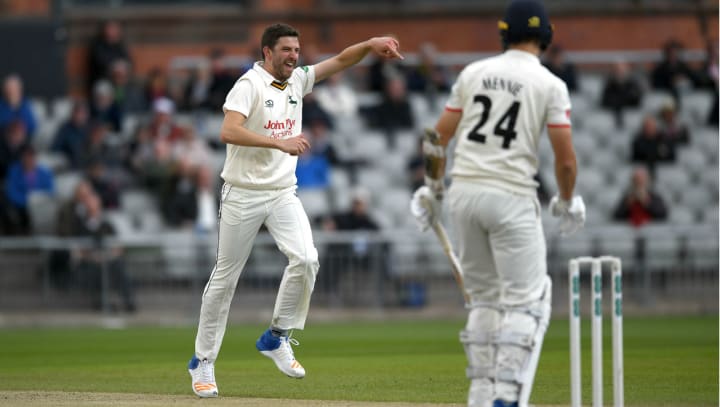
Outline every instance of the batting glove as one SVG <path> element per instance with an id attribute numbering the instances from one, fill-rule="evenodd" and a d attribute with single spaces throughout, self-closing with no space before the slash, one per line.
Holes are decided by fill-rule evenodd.
<path id="1" fill-rule="evenodd" d="M 436 196 L 428 186 L 422 186 L 415 191 L 411 200 L 410 207 L 411 213 L 414 217 L 420 230 L 424 232 L 426 230 L 432 225 L 437 222 L 441 214 L 441 202 L 436 197 Z"/>
<path id="2" fill-rule="evenodd" d="M 579 229 L 583 227 L 586 219 L 586 209 L 583 199 L 579 196 L 575 196 L 569 201 L 564 200 L 556 195 L 550 200 L 549 209 L 552 216 L 561 218 L 559 227 L 561 236 L 569 236 L 573 234 Z"/>

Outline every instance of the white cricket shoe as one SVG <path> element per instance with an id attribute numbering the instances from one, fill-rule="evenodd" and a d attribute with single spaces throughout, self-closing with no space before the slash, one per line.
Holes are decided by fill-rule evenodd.
<path id="1" fill-rule="evenodd" d="M 301 364 L 295 359 L 291 345 L 299 345 L 298 341 L 294 339 L 285 336 L 277 337 L 273 337 L 269 329 L 256 341 L 256 347 L 260 353 L 273 360 L 279 370 L 288 376 L 294 378 L 301 378 L 305 377 L 305 370 Z"/>
<path id="2" fill-rule="evenodd" d="M 194 393 L 201 398 L 210 398 L 218 396 L 218 390 L 214 375 L 214 364 L 206 359 L 200 361 L 194 354 L 188 365 L 188 370 L 192 379 L 192 388 Z"/>

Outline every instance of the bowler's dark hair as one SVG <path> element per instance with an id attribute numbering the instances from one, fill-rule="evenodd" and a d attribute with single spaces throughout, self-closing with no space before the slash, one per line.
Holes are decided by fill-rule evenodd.
<path id="1" fill-rule="evenodd" d="M 299 37 L 299 32 L 294 28 L 286 24 L 278 23 L 270 26 L 266 28 L 262 36 L 261 43 L 261 56 L 264 60 L 264 55 L 263 50 L 265 46 L 270 47 L 268 48 L 273 49 L 280 37 L 288 36 L 293 37 Z"/>

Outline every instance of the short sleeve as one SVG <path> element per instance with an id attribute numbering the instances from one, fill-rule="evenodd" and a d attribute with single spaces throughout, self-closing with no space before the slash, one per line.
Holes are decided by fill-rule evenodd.
<path id="1" fill-rule="evenodd" d="M 446 101 L 445 109 L 449 111 L 458 112 L 462 112 L 463 106 L 463 91 L 464 87 L 463 85 L 465 74 L 464 76 L 465 71 L 461 72 L 452 88 L 447 103 Z"/>
<path id="2" fill-rule="evenodd" d="M 315 69 L 313 65 L 303 66 L 299 67 L 294 70 L 293 75 L 299 80 L 302 85 L 303 93 L 302 95 L 304 96 L 308 94 L 312 91 L 315 81 Z"/>
<path id="3" fill-rule="evenodd" d="M 250 80 L 245 80 L 241 78 L 235 84 L 228 94 L 224 105 L 223 106 L 223 111 L 225 112 L 229 110 L 239 112 L 247 118 L 253 105 L 253 101 L 255 94 Z"/>
<path id="4" fill-rule="evenodd" d="M 568 89 L 564 82 L 558 81 L 553 87 L 550 93 L 548 104 L 546 122 L 548 127 L 570 127 L 571 123 L 570 115 L 571 109 L 571 104 Z"/>

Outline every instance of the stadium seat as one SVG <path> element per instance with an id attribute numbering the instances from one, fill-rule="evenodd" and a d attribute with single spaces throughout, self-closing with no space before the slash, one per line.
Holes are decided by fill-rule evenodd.
<path id="1" fill-rule="evenodd" d="M 281 278 L 284 270 L 288 263 L 287 258 L 278 250 L 269 233 L 261 233 L 258 234 L 249 259 L 247 268 L 248 276 L 266 278 Z"/>
<path id="2" fill-rule="evenodd" d="M 703 186 L 709 190 L 711 194 L 716 195 L 718 194 L 718 167 L 715 165 L 708 165 L 704 170 L 699 173 L 699 178 L 698 180 L 699 184 Z"/>
<path id="3" fill-rule="evenodd" d="M 202 121 L 202 125 L 197 127 L 199 127 L 199 132 L 198 136 L 207 140 L 214 140 L 219 139 L 221 129 L 224 118 L 224 116 L 219 114 L 210 114 L 206 115 Z"/>
<path id="4" fill-rule="evenodd" d="M 589 73 L 584 73 L 579 76 L 579 90 L 590 102 L 599 103 L 602 93 L 604 87 L 605 79 L 602 75 L 593 74 Z"/>
<path id="5" fill-rule="evenodd" d="M 548 136 L 546 132 L 544 132 L 539 141 L 538 146 L 538 153 L 540 162 L 543 166 L 547 163 L 552 166 L 552 164 L 554 161 L 554 153 L 550 142 Z"/>
<path id="6" fill-rule="evenodd" d="M 58 213 L 59 204 L 56 198 L 49 194 L 44 192 L 31 192 L 28 198 L 28 211 L 30 216 L 32 231 L 34 235 L 54 235 L 56 231 L 57 211 Z"/>
<path id="7" fill-rule="evenodd" d="M 593 112 L 593 103 L 587 98 L 585 94 L 581 93 L 574 93 L 570 95 L 571 103 L 571 114 L 573 126 L 579 129 L 584 127 L 584 118 Z"/>
<path id="8" fill-rule="evenodd" d="M 49 168 L 54 174 L 58 174 L 67 170 L 69 166 L 69 163 L 65 155 L 61 153 L 52 152 L 48 151 L 39 151 L 37 154 L 37 162 Z"/>
<path id="9" fill-rule="evenodd" d="M 720 213 L 720 209 L 716 203 L 715 205 L 711 205 L 705 208 L 702 212 L 702 222 L 707 225 L 718 225 L 719 221 Z"/>
<path id="10" fill-rule="evenodd" d="M 696 223 L 696 211 L 692 209 L 682 206 L 676 205 L 669 208 L 669 222 L 674 225 L 690 225 Z"/>
<path id="11" fill-rule="evenodd" d="M 614 184 L 608 185 L 606 184 L 598 193 L 594 194 L 592 205 L 594 210 L 598 212 L 597 218 L 605 220 L 604 224 L 611 220 L 615 208 L 622 197 L 624 191 L 623 187 Z M 590 211 L 588 209 L 588 215 L 590 215 Z"/>
<path id="12" fill-rule="evenodd" d="M 604 136 L 609 149 L 616 154 L 618 162 L 622 161 L 629 162 L 631 155 L 631 148 L 633 141 L 633 133 L 627 130 L 621 130 Z M 597 137 L 603 137 L 599 133 Z"/>
<path id="13" fill-rule="evenodd" d="M 631 108 L 623 110 L 623 116 L 624 124 L 623 129 L 629 132 L 633 133 L 640 129 L 642 122 L 643 118 L 645 117 L 645 113 L 639 108 Z"/>
<path id="14" fill-rule="evenodd" d="M 412 131 L 405 131 L 397 132 L 395 136 L 395 151 L 392 153 L 399 155 L 403 157 L 407 160 L 408 158 L 413 156 L 418 150 L 418 144 L 420 143 L 421 137 L 421 133 L 414 130 Z"/>
<path id="15" fill-rule="evenodd" d="M 305 210 L 309 218 L 313 219 L 319 216 L 326 215 L 330 213 L 329 199 L 327 190 L 318 188 L 297 188 L 297 195 L 302 203 Z"/>
<path id="16" fill-rule="evenodd" d="M 709 109 L 713 102 L 713 94 L 708 90 L 705 89 L 701 90 L 694 90 L 681 95 L 681 106 L 682 112 L 687 115 L 691 120 L 691 122 L 687 124 L 693 126 L 695 125 L 704 123 L 708 113 Z"/>
<path id="17" fill-rule="evenodd" d="M 73 105 L 73 101 L 68 97 L 61 97 L 53 100 L 52 103 L 52 117 L 56 119 L 62 120 L 66 120 L 70 118 L 72 110 Z"/>
<path id="18" fill-rule="evenodd" d="M 40 151 L 49 149 L 53 141 L 59 127 L 62 123 L 59 119 L 47 117 L 43 121 L 39 121 L 35 136 L 33 142 L 35 147 Z"/>
<path id="19" fill-rule="evenodd" d="M 717 272 L 718 266 L 718 235 L 717 223 L 705 228 L 698 228 L 695 233 L 687 235 L 687 255 L 691 264 L 694 268 L 710 270 Z"/>
<path id="20" fill-rule="evenodd" d="M 162 247 L 163 258 L 167 274 L 176 277 L 189 277 L 208 272 L 198 264 L 198 249 L 195 234 L 190 230 L 178 230 L 165 232 L 161 235 L 159 240 Z"/>
<path id="21" fill-rule="evenodd" d="M 616 131 L 616 122 L 612 113 L 600 110 L 593 110 L 584 120 L 584 130 L 596 134 L 613 135 Z"/>
<path id="22" fill-rule="evenodd" d="M 360 116 L 361 115 L 349 115 L 335 120 L 335 131 L 339 133 L 354 136 L 356 136 L 364 131 L 364 125 Z"/>
<path id="23" fill-rule="evenodd" d="M 127 215 L 132 225 L 137 229 L 145 231 L 156 231 L 164 229 L 164 223 L 157 207 L 155 199 L 150 192 L 140 189 L 130 189 L 125 191 L 121 194 L 120 201 L 120 207 Z"/>
<path id="24" fill-rule="evenodd" d="M 36 119 L 37 123 L 41 123 L 47 120 L 50 116 L 45 101 L 39 98 L 30 98 L 30 103 L 31 109 Z"/>
<path id="25" fill-rule="evenodd" d="M 59 174 L 54 177 L 54 181 L 55 191 L 56 197 L 61 201 L 66 201 L 72 198 L 74 194 L 76 187 L 82 178 L 81 174 L 73 172 L 66 172 L 68 173 Z"/>
<path id="26" fill-rule="evenodd" d="M 379 210 L 386 212 L 391 218 L 396 225 L 404 225 L 409 223 L 406 218 L 410 218 L 409 208 L 411 196 L 411 192 L 409 190 L 402 188 L 393 188 L 385 191 L 381 194 L 378 195 Z"/>
<path id="27" fill-rule="evenodd" d="M 592 156 L 597 148 L 595 141 L 594 135 L 592 133 L 584 132 L 576 132 L 573 136 L 573 143 L 574 147 L 579 160 L 580 160 L 579 165 L 586 163 L 591 161 Z"/>
<path id="28" fill-rule="evenodd" d="M 397 154 L 387 154 L 378 158 L 373 165 L 385 171 L 386 175 L 390 180 L 393 185 L 402 186 L 407 186 L 409 179 L 409 175 L 406 169 L 407 165 L 407 160 L 403 155 Z"/>
<path id="29" fill-rule="evenodd" d="M 636 266 L 636 242 L 637 230 L 628 224 L 624 223 L 606 223 L 605 225 L 594 228 L 589 231 L 598 242 L 598 253 L 601 255 L 607 255 L 619 257 L 621 259 L 624 269 L 631 270 Z"/>
<path id="30" fill-rule="evenodd" d="M 667 164 L 657 168 L 656 172 L 655 183 L 658 187 L 666 190 L 671 193 L 676 197 L 690 184 L 690 175 L 681 167 L 679 165 Z"/>
<path id="31" fill-rule="evenodd" d="M 662 106 L 669 102 L 673 102 L 673 97 L 668 93 L 664 91 L 657 90 L 653 90 L 644 95 L 642 103 L 642 109 L 646 114 L 650 114 L 654 115 L 658 113 Z"/>
<path id="32" fill-rule="evenodd" d="M 126 239 L 134 235 L 134 229 L 130 219 L 126 213 L 120 210 L 106 210 L 105 213 L 105 217 L 109 223 L 113 226 L 117 238 L 121 240 Z"/>
<path id="33" fill-rule="evenodd" d="M 428 101 L 425 95 L 421 93 L 411 93 L 409 96 L 409 101 L 412 111 L 413 116 L 417 118 L 425 117 L 430 115 L 430 108 L 428 104 Z"/>
<path id="34" fill-rule="evenodd" d="M 601 171 L 595 170 L 586 170 L 578 172 L 576 183 L 576 191 L 584 197 L 591 201 L 598 195 L 604 193 L 605 186 L 607 185 L 604 175 Z"/>
<path id="35" fill-rule="evenodd" d="M 713 164 L 718 164 L 718 152 L 719 146 L 718 127 L 699 127 L 692 129 L 691 137 L 691 143 L 705 153 L 709 162 Z"/>
<path id="36" fill-rule="evenodd" d="M 357 180 L 359 185 L 366 188 L 375 194 L 381 193 L 391 184 L 390 179 L 381 168 L 366 167 L 364 168 L 360 168 L 357 173 Z"/>
<path id="37" fill-rule="evenodd" d="M 656 234 L 651 232 L 646 234 L 642 233 L 645 243 L 645 248 L 644 265 L 651 271 L 671 270 L 679 261 L 680 237 L 672 233 L 666 234 Z"/>
<path id="38" fill-rule="evenodd" d="M 590 159 L 591 167 L 581 167 L 579 172 L 592 171 L 597 171 L 602 173 L 607 180 L 612 180 L 611 173 L 612 169 L 617 165 L 619 160 L 616 154 L 611 149 L 599 148 L 593 151 Z"/>
<path id="39" fill-rule="evenodd" d="M 708 206 L 713 205 L 717 203 L 717 196 L 713 197 L 708 190 L 708 189 L 702 186 L 691 186 L 681 190 L 678 197 L 680 204 L 694 211 L 702 211 Z"/>
<path id="40" fill-rule="evenodd" d="M 704 152 L 697 147 L 691 145 L 680 149 L 677 153 L 677 162 L 689 173 L 693 176 L 699 176 L 701 172 L 707 171 L 708 169 L 706 158 L 707 156 Z"/>
<path id="41" fill-rule="evenodd" d="M 350 147 L 354 157 L 370 161 L 374 161 L 379 157 L 384 157 L 388 152 L 387 138 L 380 132 L 367 132 L 360 137 L 356 137 L 350 140 L 349 147 Z"/>
<path id="42" fill-rule="evenodd" d="M 591 235 L 587 229 L 582 229 L 569 238 L 552 239 L 555 243 L 554 248 L 554 252 L 560 262 L 566 264 L 567 261 L 575 257 L 584 256 L 590 256 L 594 254 L 593 240 Z M 545 232 L 550 235 L 550 239 L 558 233 L 557 224 L 556 224 L 555 228 Z"/>
<path id="43" fill-rule="evenodd" d="M 372 208 L 369 212 L 371 219 L 373 219 L 381 230 L 391 230 L 395 228 L 406 226 L 402 223 L 398 223 L 396 219 L 392 215 L 388 213 L 384 210 L 379 208 Z"/>
<path id="44" fill-rule="evenodd" d="M 607 177 L 609 182 L 623 189 L 627 188 L 630 184 L 631 180 L 631 175 L 634 169 L 634 165 L 624 162 L 618 162 L 613 166 L 605 169 Z"/>

